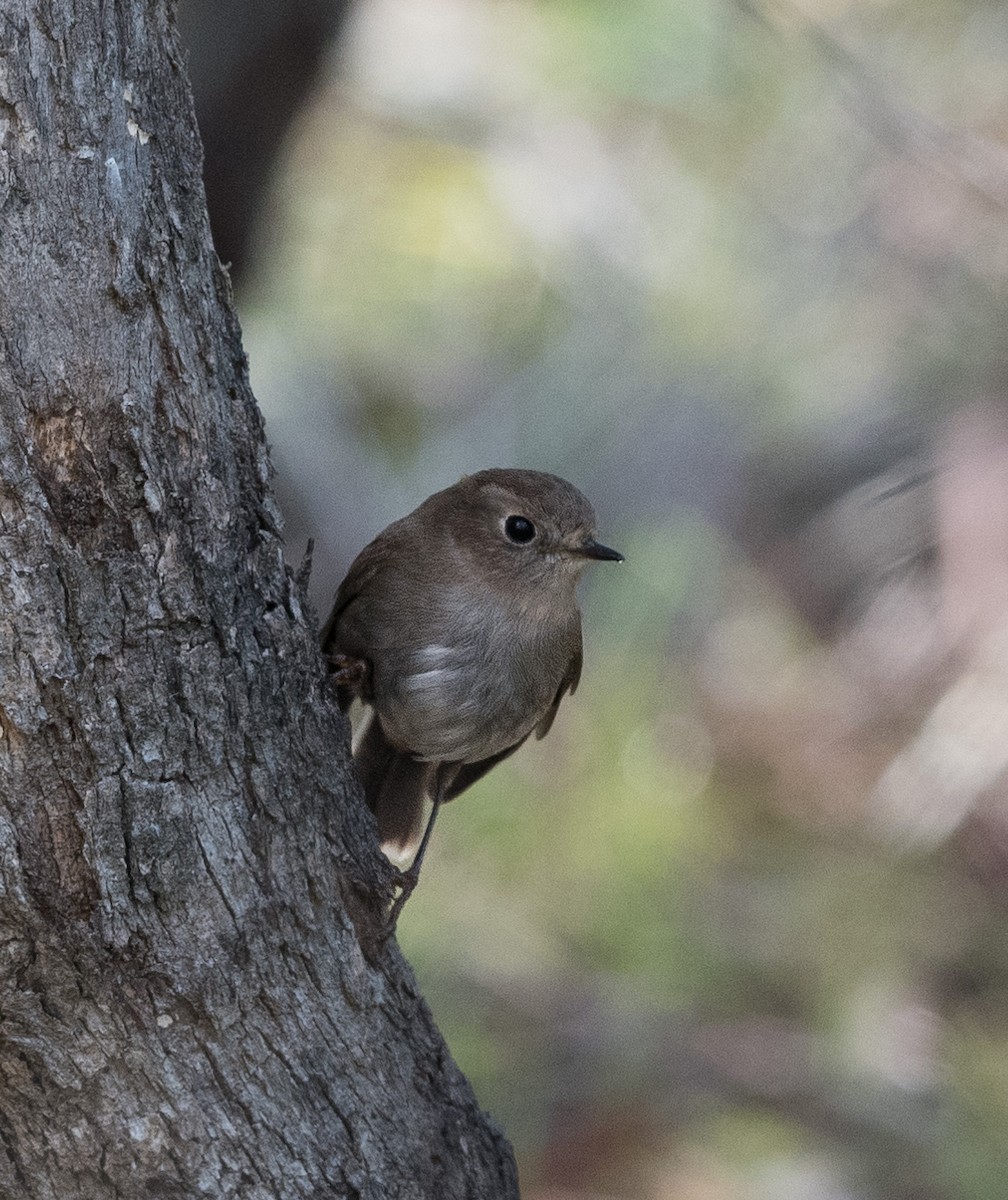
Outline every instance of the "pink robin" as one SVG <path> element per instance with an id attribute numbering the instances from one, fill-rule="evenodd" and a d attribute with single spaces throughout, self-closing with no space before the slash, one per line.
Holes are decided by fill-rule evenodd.
<path id="1" fill-rule="evenodd" d="M 320 640 L 334 671 L 341 703 L 345 710 L 356 697 L 366 706 L 366 716 L 355 738 L 354 758 L 368 804 L 376 816 L 382 850 L 400 868 L 413 859 L 392 912 L 392 924 L 414 886 L 439 805 L 456 797 L 535 733 L 541 739 L 548 732 L 564 694 L 575 691 L 582 667 L 582 633 L 575 589 L 585 567 L 593 560 L 622 561 L 622 555 L 596 541 L 594 510 L 581 492 L 558 476 L 530 470 L 489 469 L 464 477 L 385 529 L 359 553 L 340 586 Z M 433 806 L 425 830 L 423 817 L 428 800 Z"/>

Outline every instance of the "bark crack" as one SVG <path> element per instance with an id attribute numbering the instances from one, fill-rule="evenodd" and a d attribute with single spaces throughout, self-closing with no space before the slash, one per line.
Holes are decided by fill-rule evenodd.
<path id="1" fill-rule="evenodd" d="M 197 839 L 197 843 L 207 875 L 217 892 L 224 907 L 229 915 L 236 932 L 240 932 L 240 924 L 238 916 L 229 899 L 225 890 L 218 879 L 201 840 Z"/>
<path id="2" fill-rule="evenodd" d="M 19 1152 L 16 1137 L 5 1115 L 0 1111 L 0 1142 L 3 1146 L 4 1152 L 10 1162 L 16 1181 L 27 1191 L 29 1186 L 21 1156 Z"/>

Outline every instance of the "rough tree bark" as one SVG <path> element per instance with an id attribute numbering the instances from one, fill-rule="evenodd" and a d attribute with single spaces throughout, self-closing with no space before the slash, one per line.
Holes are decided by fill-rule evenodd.
<path id="1" fill-rule="evenodd" d="M 261 421 L 251 396 L 227 283 L 210 246 L 190 97 L 168 0 L 0 0 L 0 1197 L 100 1200 L 105 1197 L 492 1197 L 517 1195 L 512 1157 L 449 1057 L 396 946 L 367 942 L 386 874 L 348 769 L 345 726 L 331 701 L 298 586 L 284 566 Z"/>

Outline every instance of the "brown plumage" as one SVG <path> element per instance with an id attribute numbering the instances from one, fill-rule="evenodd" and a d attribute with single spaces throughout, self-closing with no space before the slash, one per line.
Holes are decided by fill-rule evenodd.
<path id="1" fill-rule="evenodd" d="M 356 697 L 366 705 L 365 721 L 355 740 L 354 758 L 368 802 L 376 816 L 383 850 L 400 865 L 420 850 L 425 806 L 453 799 L 535 733 L 540 739 L 549 730 L 563 695 L 576 689 L 582 664 L 581 621 L 574 590 L 585 566 L 593 559 L 620 560 L 621 555 L 595 542 L 595 515 L 589 503 L 575 487 L 556 476 L 527 470 L 493 469 L 464 477 L 385 529 L 358 555 L 340 586 L 322 634 L 322 647 L 332 662 L 344 708 Z"/>

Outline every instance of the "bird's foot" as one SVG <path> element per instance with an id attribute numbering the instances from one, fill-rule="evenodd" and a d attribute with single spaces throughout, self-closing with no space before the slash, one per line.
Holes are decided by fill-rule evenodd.
<path id="1" fill-rule="evenodd" d="M 364 689 L 369 673 L 369 663 L 364 659 L 338 653 L 328 655 L 328 660 L 330 667 L 330 677 L 340 691 L 345 691 L 355 696 L 359 696 Z"/>
<path id="2" fill-rule="evenodd" d="M 392 902 L 385 923 L 385 939 L 394 934 L 401 911 L 412 894 L 417 884 L 421 868 L 436 818 L 442 801 L 440 795 L 435 800 L 417 851 L 411 864 L 406 870 L 399 871 L 396 883 L 400 890 Z"/>
<path id="3" fill-rule="evenodd" d="M 398 891 L 390 906 L 384 922 L 382 940 L 386 940 L 395 934 L 399 917 L 406 903 L 414 891 L 419 878 L 418 864 L 414 863 L 408 870 L 399 872 L 399 878 L 397 882 Z"/>

